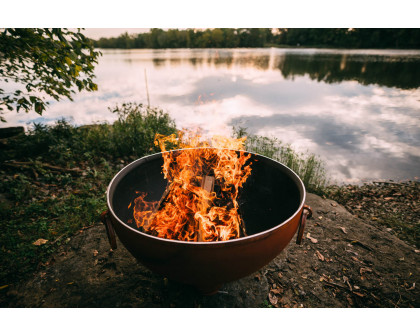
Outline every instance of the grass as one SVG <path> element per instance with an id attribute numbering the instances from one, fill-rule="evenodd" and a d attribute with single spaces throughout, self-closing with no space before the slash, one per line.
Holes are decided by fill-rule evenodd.
<path id="1" fill-rule="evenodd" d="M 0 152 L 0 192 L 2 196 L 0 210 L 1 225 L 0 238 L 0 287 L 18 280 L 29 272 L 34 271 L 46 263 L 52 253 L 72 235 L 84 227 L 98 223 L 100 213 L 106 209 L 105 191 L 110 180 L 123 165 L 137 158 L 158 151 L 153 145 L 154 133 L 171 134 L 176 131 L 175 124 L 166 113 L 154 108 L 147 108 L 142 105 L 129 103 L 117 106 L 110 111 L 118 115 L 118 120 L 112 124 L 102 124 L 77 128 L 62 120 L 53 126 L 37 125 L 27 134 L 8 141 L 7 147 Z M 77 174 L 52 170 L 44 165 L 48 164 L 68 169 L 75 168 L 79 169 Z M 7 165 L 11 160 L 28 163 L 21 167 L 11 167 Z M 46 244 L 36 246 L 32 244 L 39 238 L 49 240 Z"/>
<path id="2" fill-rule="evenodd" d="M 138 158 L 159 151 L 152 142 L 156 133 L 167 135 L 176 133 L 176 125 L 170 117 L 160 109 L 146 107 L 140 104 L 128 103 L 109 109 L 119 117 L 113 124 L 100 124 L 78 127 L 74 127 L 62 119 L 52 126 L 37 124 L 26 134 L 9 140 L 0 153 L 0 224 L 2 228 L 0 232 L 0 287 L 14 282 L 43 267 L 61 244 L 65 244 L 72 235 L 85 228 L 98 223 L 101 212 L 106 210 L 105 190 L 110 180 L 123 166 Z M 297 153 L 288 146 L 284 146 L 276 139 L 248 135 L 247 146 L 248 150 L 268 156 L 286 164 L 300 175 L 309 190 L 317 190 L 323 186 L 322 163 L 312 155 L 306 156 Z M 32 243 L 41 238 L 49 241 L 43 245 L 37 246 Z M 18 167 L 9 166 L 12 161 L 25 163 Z M 244 130 L 238 130 L 235 135 L 244 136 Z M 52 170 L 49 166 L 60 167 L 62 171 Z M 69 169 L 77 169 L 76 173 Z"/>
<path id="3" fill-rule="evenodd" d="M 248 134 L 244 128 L 234 128 L 234 135 L 237 137 L 247 136 L 246 144 L 246 150 L 266 156 L 284 164 L 295 172 L 302 180 L 307 190 L 314 193 L 323 194 L 323 191 L 327 184 L 327 179 L 323 161 L 318 157 L 310 153 L 301 153 L 297 152 L 288 144 L 284 144 L 279 140 L 275 138 Z"/>

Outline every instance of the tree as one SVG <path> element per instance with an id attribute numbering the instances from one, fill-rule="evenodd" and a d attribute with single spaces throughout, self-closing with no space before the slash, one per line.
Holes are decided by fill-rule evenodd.
<path id="1" fill-rule="evenodd" d="M 224 38 L 222 29 L 216 28 L 212 30 L 211 31 L 211 37 L 212 47 L 215 48 L 219 48 L 223 46 Z"/>
<path id="2" fill-rule="evenodd" d="M 0 30 L 0 120 L 6 122 L 2 115 L 6 109 L 11 111 L 23 109 L 27 112 L 32 109 L 41 115 L 46 108 L 48 97 L 57 100 L 66 97 L 71 100 L 76 88 L 80 91 L 84 90 L 91 91 L 97 90 L 97 84 L 93 83 L 94 73 L 94 65 L 97 61 L 100 53 L 94 50 L 93 43 L 81 33 L 79 29 L 73 32 L 66 29 L 7 29 Z M 12 91 L 3 88 L 8 86 Z"/>

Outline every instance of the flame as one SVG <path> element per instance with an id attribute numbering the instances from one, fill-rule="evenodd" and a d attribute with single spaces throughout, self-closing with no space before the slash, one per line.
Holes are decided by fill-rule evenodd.
<path id="1" fill-rule="evenodd" d="M 180 132 L 167 136 L 156 134 L 155 143 L 161 149 L 164 162 L 162 169 L 164 176 L 168 181 L 168 186 L 160 202 L 145 202 L 146 193 L 140 192 L 138 197 L 134 201 L 133 214 L 137 227 L 150 234 L 163 238 L 174 239 L 186 241 L 223 241 L 240 237 L 245 234 L 245 227 L 239 212 L 239 205 L 237 200 L 239 191 L 251 173 L 250 154 L 235 151 L 244 149 L 244 144 L 246 137 L 238 139 L 229 138 L 221 136 L 213 136 L 210 142 L 202 139 L 201 135 L 196 132 Z M 175 148 L 188 150 L 174 151 L 167 151 Z"/>

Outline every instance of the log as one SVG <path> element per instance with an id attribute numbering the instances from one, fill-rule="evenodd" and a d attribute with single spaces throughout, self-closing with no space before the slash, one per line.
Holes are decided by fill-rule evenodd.
<path id="1" fill-rule="evenodd" d="M 206 175 L 202 178 L 201 184 L 201 188 L 202 188 L 208 192 L 209 194 L 213 192 L 215 183 L 215 177 Z M 197 221 L 197 224 L 196 229 L 197 233 L 195 237 L 195 241 L 201 242 L 203 241 L 203 237 L 202 228 L 199 221 Z M 203 200 L 202 207 L 201 211 L 202 210 L 203 212 L 207 210 L 210 205 L 209 206 L 208 200 Z"/>

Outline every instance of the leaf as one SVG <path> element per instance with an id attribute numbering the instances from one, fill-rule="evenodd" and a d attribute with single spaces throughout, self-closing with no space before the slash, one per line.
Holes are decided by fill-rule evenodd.
<path id="1" fill-rule="evenodd" d="M 35 110 L 38 114 L 42 114 L 42 111 L 44 107 L 42 103 L 36 102 L 35 103 Z"/>
<path id="2" fill-rule="evenodd" d="M 415 289 L 415 283 L 413 283 L 411 287 L 406 290 L 410 291 L 412 290 Z M 0 289 L 1 289 L 1 288 L 0 287 Z"/>
<path id="3" fill-rule="evenodd" d="M 316 249 L 316 254 L 319 260 L 324 261 L 325 259 L 325 257 L 317 250 Z"/>
<path id="4" fill-rule="evenodd" d="M 64 59 L 68 66 L 69 64 L 69 66 L 72 65 L 72 60 L 70 58 L 66 56 Z"/>
<path id="5" fill-rule="evenodd" d="M 40 238 L 41 239 L 39 239 L 32 243 L 33 245 L 38 246 L 42 245 L 48 242 L 48 240 Z"/>
<path id="6" fill-rule="evenodd" d="M 89 83 L 89 86 L 92 91 L 97 91 L 98 87 L 97 84 L 93 83 Z"/>
<path id="7" fill-rule="evenodd" d="M 276 289 L 271 289 L 270 292 L 274 294 L 281 294 L 283 293 L 283 289 L 281 288 L 274 288 Z"/>
<path id="8" fill-rule="evenodd" d="M 327 281 L 325 282 L 330 282 L 329 276 L 325 275 L 327 274 L 322 274 L 322 275 L 319 280 L 320 282 Z"/>
<path id="9" fill-rule="evenodd" d="M 372 271 L 372 269 L 367 267 L 361 267 L 360 270 L 360 275 L 363 275 L 365 273 L 371 273 Z"/>
<path id="10" fill-rule="evenodd" d="M 311 240 L 311 242 L 315 244 L 319 242 L 318 241 L 316 238 L 311 237 L 309 231 L 306 236 L 307 238 Z"/>
<path id="11" fill-rule="evenodd" d="M 97 256 L 99 252 L 96 250 L 93 251 L 93 256 L 96 257 Z"/>
<path id="12" fill-rule="evenodd" d="M 273 305 L 277 305 L 278 301 L 278 299 L 275 295 L 270 292 L 268 296 L 269 298 L 270 303 Z"/>
<path id="13" fill-rule="evenodd" d="M 347 234 L 346 228 L 344 227 L 340 227 L 340 229 L 341 229 L 343 233 Z"/>

